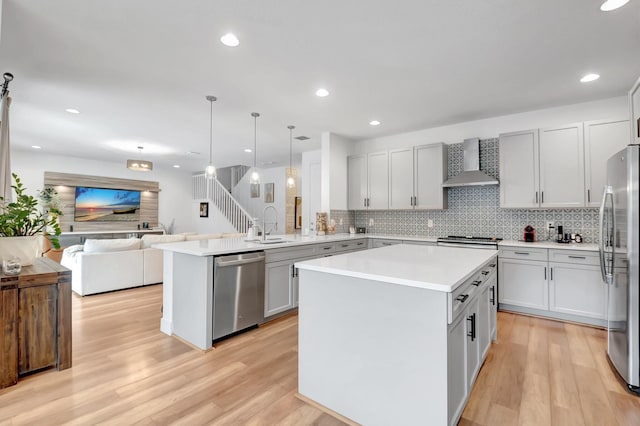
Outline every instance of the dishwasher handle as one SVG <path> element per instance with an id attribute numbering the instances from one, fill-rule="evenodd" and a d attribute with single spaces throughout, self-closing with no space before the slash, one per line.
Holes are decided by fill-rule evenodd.
<path id="1" fill-rule="evenodd" d="M 223 267 L 236 266 L 264 261 L 265 257 L 264 253 L 258 253 L 248 258 L 239 258 L 239 256 L 233 256 L 219 257 L 215 259 L 216 266 Z"/>

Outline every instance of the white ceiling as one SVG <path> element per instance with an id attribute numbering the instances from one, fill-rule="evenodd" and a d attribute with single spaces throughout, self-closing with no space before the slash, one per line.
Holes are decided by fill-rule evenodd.
<path id="1" fill-rule="evenodd" d="M 357 140 L 493 116 L 624 95 L 640 73 L 640 0 L 633 0 L 617 12 L 599 12 L 600 0 L 491 0 L 405 1 L 195 0 L 110 0 L 3 0 L 0 46 L 0 72 L 13 72 L 11 136 L 13 149 L 31 149 L 30 145 L 42 145 L 43 152 L 119 161 L 136 155 L 138 145 L 144 145 L 144 156 L 163 168 L 177 163 L 191 171 L 202 170 L 208 161 L 209 131 L 209 104 L 204 97 L 209 94 L 219 97 L 214 106 L 214 162 L 218 167 L 254 161 L 243 149 L 253 145 L 253 111 L 258 111 L 258 162 L 288 163 L 288 124 L 297 125 L 294 134 L 312 137 L 306 142 L 293 141 L 295 153 L 319 147 L 321 131 L 330 131 Z M 231 30 L 242 42 L 236 49 L 223 46 L 218 39 Z M 586 72 L 599 72 L 601 79 L 586 85 L 577 81 Z M 326 87 L 332 95 L 320 99 L 313 94 L 318 87 Z M 65 108 L 78 108 L 80 115 L 67 114 Z M 378 118 L 383 124 L 373 128 L 368 122 Z M 185 155 L 192 150 L 202 155 Z"/>

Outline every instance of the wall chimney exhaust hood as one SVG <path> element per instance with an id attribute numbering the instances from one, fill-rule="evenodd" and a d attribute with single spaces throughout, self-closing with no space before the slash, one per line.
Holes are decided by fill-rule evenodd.
<path id="1" fill-rule="evenodd" d="M 465 139 L 463 143 L 463 172 L 460 174 L 445 181 L 442 186 L 446 188 L 451 187 L 471 186 L 494 185 L 498 185 L 498 180 L 488 175 L 484 172 L 480 170 L 479 138 L 473 138 L 471 139 Z"/>

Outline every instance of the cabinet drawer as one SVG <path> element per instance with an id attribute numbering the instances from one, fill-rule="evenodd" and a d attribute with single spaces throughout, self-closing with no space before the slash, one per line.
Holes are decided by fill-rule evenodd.
<path id="1" fill-rule="evenodd" d="M 575 250 L 549 249 L 549 262 L 558 262 L 589 265 L 599 265 L 599 256 L 598 252 Z"/>
<path id="2" fill-rule="evenodd" d="M 303 246 L 298 246 L 294 248 L 270 249 L 266 251 L 266 263 L 288 260 L 296 259 L 313 256 L 316 254 L 314 245 L 305 245 Z"/>
<path id="3" fill-rule="evenodd" d="M 372 240 L 371 241 L 371 246 L 372 248 L 376 248 L 388 246 L 397 244 L 401 244 L 402 242 L 401 240 L 387 239 L 374 239 Z"/>
<path id="4" fill-rule="evenodd" d="M 333 243 L 328 244 L 326 243 L 324 244 L 316 244 L 314 247 L 314 255 L 321 257 L 335 252 L 337 244 Z"/>
<path id="5" fill-rule="evenodd" d="M 535 261 L 548 261 L 548 256 L 547 249 L 538 248 L 518 247 L 503 247 L 505 248 L 500 248 L 500 252 L 499 256 L 503 258 L 516 259 L 530 260 Z"/>
<path id="6" fill-rule="evenodd" d="M 335 252 L 341 252 L 357 250 L 363 250 L 367 248 L 367 242 L 365 239 L 351 241 L 335 242 Z"/>

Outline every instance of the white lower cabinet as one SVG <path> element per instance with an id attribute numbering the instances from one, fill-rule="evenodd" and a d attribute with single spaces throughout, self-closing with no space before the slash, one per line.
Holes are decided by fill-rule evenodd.
<path id="1" fill-rule="evenodd" d="M 491 279 L 488 287 L 489 297 L 489 306 L 490 314 L 489 312 L 490 334 L 491 340 L 493 341 L 497 340 L 497 318 L 498 300 L 497 296 L 498 292 L 498 284 L 497 277 L 494 275 Z"/>
<path id="2" fill-rule="evenodd" d="M 505 258 L 499 258 L 499 277 L 500 281 L 499 296 L 499 303 L 504 304 L 546 310 L 548 307 L 547 262 Z"/>
<path id="3" fill-rule="evenodd" d="M 478 308 L 477 312 L 476 325 L 479 348 L 479 359 L 484 359 L 489 349 L 492 340 L 491 329 L 491 317 L 492 311 L 490 305 L 490 285 L 485 284 L 482 289 L 478 299 Z"/>
<path id="4" fill-rule="evenodd" d="M 471 389 L 478 372 L 481 364 L 480 359 L 480 347 L 479 332 L 480 320 L 483 316 L 479 310 L 479 301 L 481 296 L 475 298 L 470 304 L 465 312 L 466 322 L 466 342 L 467 348 L 466 352 L 467 356 L 467 385 L 469 390 Z"/>
<path id="5" fill-rule="evenodd" d="M 466 403 L 468 386 L 467 377 L 467 370 L 466 337 L 467 331 L 465 315 L 461 315 L 448 327 L 448 366 L 447 370 L 448 380 L 448 416 L 450 424 L 454 424 L 459 417 Z"/>
<path id="6" fill-rule="evenodd" d="M 510 310 L 601 326 L 605 325 L 607 289 L 601 278 L 597 252 L 565 249 L 530 249 L 510 248 L 501 250 L 499 261 L 499 300 L 501 307 Z M 534 260 L 523 260 L 524 256 Z"/>
<path id="7" fill-rule="evenodd" d="M 267 263 L 265 267 L 265 309 L 264 316 L 267 317 L 294 308 L 294 293 L 293 260 L 287 260 L 285 261 Z"/>
<path id="8" fill-rule="evenodd" d="M 605 319 L 607 289 L 601 277 L 599 266 L 561 263 L 550 263 L 550 311 L 601 319 Z"/>

